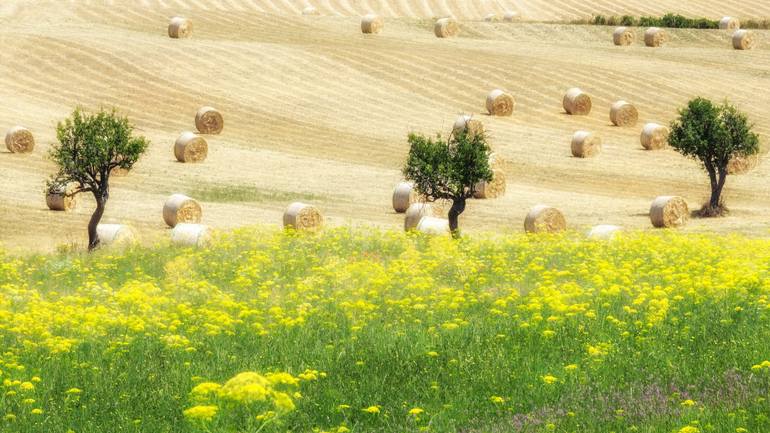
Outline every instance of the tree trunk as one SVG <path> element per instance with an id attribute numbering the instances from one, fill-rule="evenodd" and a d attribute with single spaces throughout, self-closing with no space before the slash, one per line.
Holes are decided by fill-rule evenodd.
<path id="1" fill-rule="evenodd" d="M 726 168 L 719 171 L 719 177 L 715 184 L 712 188 L 712 192 L 709 205 L 713 209 L 718 209 L 721 203 L 721 194 L 726 180 L 727 172 Z"/>
<path id="2" fill-rule="evenodd" d="M 449 226 L 452 236 L 456 239 L 460 237 L 458 219 L 461 213 L 464 212 L 466 203 L 466 198 L 463 197 L 454 199 L 448 215 L 449 222 Z"/>
<path id="3" fill-rule="evenodd" d="M 88 231 L 89 241 L 88 250 L 91 251 L 95 250 L 100 244 L 100 240 L 97 233 L 97 226 L 101 220 L 105 210 L 107 199 L 108 198 L 95 194 L 97 205 L 88 225 Z"/>

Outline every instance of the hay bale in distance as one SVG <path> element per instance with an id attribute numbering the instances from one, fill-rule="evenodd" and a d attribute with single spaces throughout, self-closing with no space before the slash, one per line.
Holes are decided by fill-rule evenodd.
<path id="1" fill-rule="evenodd" d="M 99 224 L 97 227 L 97 233 L 101 246 L 113 246 L 126 245 L 134 243 L 136 239 L 133 229 L 126 225 L 120 224 Z"/>
<path id="2" fill-rule="evenodd" d="M 290 228 L 299 231 L 315 231 L 320 229 L 323 224 L 323 217 L 320 211 L 314 206 L 299 202 L 294 202 L 288 206 L 283 215 L 283 224 L 285 228 Z"/>
<path id="3" fill-rule="evenodd" d="M 642 147 L 647 150 L 657 150 L 666 147 L 668 143 L 669 129 L 662 125 L 655 123 L 647 123 L 643 128 L 640 137 Z"/>
<path id="4" fill-rule="evenodd" d="M 659 196 L 652 202 L 649 215 L 653 226 L 659 228 L 669 228 L 682 226 L 687 222 L 690 216 L 688 207 L 686 202 L 682 197 L 676 196 Z"/>
<path id="5" fill-rule="evenodd" d="M 460 30 L 459 26 L 456 20 L 448 17 L 437 20 L 434 26 L 434 33 L 436 37 L 443 38 L 453 37 L 459 34 Z"/>
<path id="6" fill-rule="evenodd" d="M 732 40 L 733 48 L 737 50 L 749 50 L 753 49 L 756 45 L 756 39 L 753 33 L 747 30 L 738 30 L 732 35 Z"/>
<path id="7" fill-rule="evenodd" d="M 488 158 L 488 162 L 490 169 L 495 170 L 505 170 L 506 161 L 495 152 L 491 152 Z"/>
<path id="8" fill-rule="evenodd" d="M 571 143 L 571 152 L 573 156 L 580 158 L 585 158 L 592 157 L 599 154 L 601 151 L 602 143 L 599 137 L 588 131 L 581 130 L 574 133 Z"/>
<path id="9" fill-rule="evenodd" d="M 636 37 L 633 31 L 626 27 L 619 27 L 614 30 L 613 35 L 613 41 L 614 45 L 619 46 L 628 46 L 634 43 Z"/>
<path id="10" fill-rule="evenodd" d="M 506 22 L 512 22 L 516 20 L 519 16 L 517 12 L 511 11 L 506 11 L 503 16 L 503 20 Z"/>
<path id="11" fill-rule="evenodd" d="M 168 36 L 175 39 L 188 38 L 192 36 L 193 26 L 192 21 L 186 18 L 177 16 L 170 19 L 168 27 Z"/>
<path id="12" fill-rule="evenodd" d="M 170 227 L 174 227 L 180 223 L 200 223 L 202 216 L 202 211 L 201 207 L 197 201 L 183 194 L 172 194 L 166 201 L 163 207 L 163 218 L 166 224 Z"/>
<path id="13" fill-rule="evenodd" d="M 208 245 L 211 240 L 211 235 L 210 230 L 207 225 L 184 223 L 178 223 L 173 229 L 170 236 L 172 244 L 179 246 L 203 247 Z"/>
<path id="14" fill-rule="evenodd" d="M 309 16 L 316 16 L 320 15 L 320 13 L 315 7 L 311 6 L 306 6 L 302 11 L 302 15 Z"/>
<path id="15" fill-rule="evenodd" d="M 419 232 L 428 235 L 442 235 L 451 234 L 449 224 L 447 219 L 428 216 L 423 216 L 420 220 L 415 229 Z"/>
<path id="16" fill-rule="evenodd" d="M 222 132 L 224 125 L 223 116 L 219 111 L 212 107 L 208 106 L 203 106 L 197 112 L 195 118 L 195 125 L 200 134 L 219 134 Z"/>
<path id="17" fill-rule="evenodd" d="M 537 205 L 530 210 L 525 219 L 524 228 L 527 233 L 554 233 L 566 230 L 566 221 L 563 215 L 558 209 L 545 205 Z"/>
<path id="18" fill-rule="evenodd" d="M 75 195 L 70 195 L 73 191 L 73 186 L 53 185 L 46 193 L 46 205 L 50 210 L 59 211 L 69 211 L 75 208 L 77 201 Z"/>
<path id="19" fill-rule="evenodd" d="M 612 240 L 617 234 L 623 230 L 622 227 L 614 225 L 597 225 L 590 229 L 587 235 L 588 239 L 601 240 Z"/>
<path id="20" fill-rule="evenodd" d="M 392 197 L 392 201 L 393 209 L 398 213 L 404 213 L 408 209 L 410 205 L 418 201 L 419 195 L 411 182 L 399 182 L 394 189 Z"/>
<path id="21" fill-rule="evenodd" d="M 453 128 L 453 134 L 458 134 L 461 132 L 468 131 L 471 136 L 474 136 L 480 134 L 484 134 L 485 131 L 483 123 L 479 120 L 475 119 L 469 115 L 460 115 L 454 123 Z"/>
<path id="22" fill-rule="evenodd" d="M 563 98 L 563 107 L 566 112 L 571 115 L 588 115 L 592 108 L 592 102 L 590 96 L 578 88 L 570 88 L 568 90 Z"/>
<path id="23" fill-rule="evenodd" d="M 619 100 L 612 104 L 610 111 L 610 121 L 616 126 L 624 127 L 633 126 L 638 122 L 638 112 L 635 106 L 623 100 Z"/>
<path id="24" fill-rule="evenodd" d="M 484 19 L 485 22 L 496 22 L 500 19 L 498 19 L 498 15 L 494 13 L 490 13 L 485 16 Z"/>
<path id="25" fill-rule="evenodd" d="M 660 28 L 656 27 L 650 27 L 645 31 L 644 40 L 646 46 L 651 47 L 659 47 L 663 45 L 667 40 L 668 36 L 666 31 Z"/>
<path id="26" fill-rule="evenodd" d="M 208 146 L 206 140 L 192 132 L 183 132 L 177 139 L 175 143 L 174 150 L 175 157 L 179 162 L 190 163 L 195 163 L 202 162 L 206 159 L 208 151 Z"/>
<path id="27" fill-rule="evenodd" d="M 362 33 L 367 34 L 377 34 L 381 32 L 384 27 L 384 22 L 382 18 L 375 14 L 368 14 L 362 17 L 361 23 L 361 27 Z"/>
<path id="28" fill-rule="evenodd" d="M 444 215 L 444 207 L 441 203 L 433 202 L 430 203 L 426 202 L 415 202 L 409 206 L 405 213 L 404 224 L 404 230 L 408 231 L 416 228 L 422 218 L 426 216 L 441 217 Z"/>
<path id="29" fill-rule="evenodd" d="M 486 101 L 486 107 L 490 115 L 499 116 L 510 116 L 515 108 L 515 99 L 509 94 L 500 89 L 494 89 L 488 95 Z"/>
<path id="30" fill-rule="evenodd" d="M 760 161 L 760 154 L 751 154 L 753 155 L 741 156 L 739 155 L 732 158 L 729 160 L 727 167 L 728 174 L 740 175 L 745 174 L 755 169 L 759 165 Z"/>
<path id="31" fill-rule="evenodd" d="M 736 30 L 740 29 L 741 25 L 739 19 L 733 17 L 725 16 L 719 22 L 719 29 L 726 30 Z"/>
<path id="32" fill-rule="evenodd" d="M 474 198 L 481 199 L 492 199 L 500 197 L 505 194 L 507 185 L 504 171 L 497 169 L 492 169 L 493 177 L 491 182 L 481 181 L 476 184 L 474 188 Z"/>
<path id="33" fill-rule="evenodd" d="M 5 138 L 5 143 L 8 150 L 12 153 L 29 153 L 33 151 L 35 144 L 34 138 L 32 134 L 28 129 L 21 126 L 14 126 L 7 131 Z"/>

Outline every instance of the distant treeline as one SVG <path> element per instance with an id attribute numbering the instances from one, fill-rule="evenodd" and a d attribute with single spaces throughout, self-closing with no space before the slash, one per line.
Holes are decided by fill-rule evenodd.
<path id="1" fill-rule="evenodd" d="M 596 15 L 589 19 L 582 19 L 574 20 L 571 24 L 622 26 L 655 27 L 674 28 L 711 29 L 719 29 L 719 20 L 713 20 L 705 18 L 690 18 L 677 14 L 669 13 L 659 17 L 646 16 L 640 17 L 636 17 L 628 15 L 618 16 L 612 16 Z M 770 29 L 770 20 L 765 19 L 759 21 L 755 20 L 741 21 L 741 28 L 758 29 Z"/>

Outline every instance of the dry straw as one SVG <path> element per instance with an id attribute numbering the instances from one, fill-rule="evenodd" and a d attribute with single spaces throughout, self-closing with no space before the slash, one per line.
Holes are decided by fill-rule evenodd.
<path id="1" fill-rule="evenodd" d="M 497 169 L 493 169 L 493 179 L 489 182 L 485 181 L 481 181 L 476 184 L 474 188 L 474 198 L 481 199 L 492 199 L 500 197 L 505 194 L 507 185 L 504 171 Z"/>
<path id="2" fill-rule="evenodd" d="M 191 37 L 193 29 L 192 21 L 186 18 L 177 16 L 170 19 L 168 30 L 168 36 L 175 39 L 186 38 Z"/>
<path id="3" fill-rule="evenodd" d="M 506 11 L 502 19 L 506 22 L 512 22 L 516 20 L 519 16 L 517 12 L 510 11 Z"/>
<path id="4" fill-rule="evenodd" d="M 285 228 L 291 228 L 300 231 L 315 231 L 320 229 L 323 224 L 323 217 L 320 211 L 314 206 L 299 202 L 294 202 L 288 206 L 283 215 L 283 224 Z"/>
<path id="5" fill-rule="evenodd" d="M 571 115 L 587 115 L 590 113 L 592 106 L 592 102 L 590 96 L 578 88 L 569 88 L 563 98 L 563 107 L 566 112 Z"/>
<path id="6" fill-rule="evenodd" d="M 97 227 L 97 233 L 101 245 L 106 246 L 111 246 L 126 245 L 134 243 L 136 240 L 135 232 L 129 226 L 120 224 L 99 224 Z"/>
<path id="7" fill-rule="evenodd" d="M 622 231 L 622 227 L 614 225 L 597 225 L 590 229 L 587 235 L 588 239 L 601 240 L 610 240 L 614 239 L 617 234 Z"/>
<path id="8" fill-rule="evenodd" d="M 566 221 L 563 215 L 558 209 L 545 205 L 537 205 L 530 210 L 525 219 L 524 226 L 526 232 L 531 233 L 539 233 L 543 232 L 552 233 L 560 232 L 566 230 Z"/>
<path id="9" fill-rule="evenodd" d="M 655 123 L 646 123 L 643 128 L 640 137 L 642 147 L 647 150 L 657 150 L 666 147 L 668 143 L 669 129 L 662 125 Z"/>
<path id="10" fill-rule="evenodd" d="M 494 89 L 488 95 L 486 101 L 486 108 L 490 115 L 499 116 L 510 116 L 513 112 L 515 108 L 515 99 L 509 94 L 500 89 Z"/>
<path id="11" fill-rule="evenodd" d="M 732 40 L 733 48 L 737 50 L 749 50 L 753 49 L 756 45 L 756 39 L 753 33 L 747 30 L 738 30 L 732 35 Z"/>
<path id="12" fill-rule="evenodd" d="M 315 7 L 311 6 L 306 6 L 302 11 L 302 15 L 311 16 L 315 16 L 320 15 L 320 13 Z"/>
<path id="13" fill-rule="evenodd" d="M 760 154 L 751 154 L 753 155 L 741 156 L 739 155 L 732 158 L 729 160 L 727 167 L 728 174 L 740 175 L 745 174 L 755 169 L 759 165 L 760 161 Z"/>
<path id="14" fill-rule="evenodd" d="M 469 135 L 473 136 L 481 134 L 484 134 L 485 130 L 483 123 L 479 120 L 475 119 L 469 115 L 459 115 L 453 125 L 453 134 L 458 134 L 465 131 L 468 131 Z"/>
<path id="15" fill-rule="evenodd" d="M 436 37 L 443 38 L 453 37 L 459 34 L 460 29 L 457 21 L 452 18 L 447 17 L 437 20 L 434 26 L 434 33 Z"/>
<path id="16" fill-rule="evenodd" d="M 200 134 L 219 134 L 222 132 L 224 125 L 223 116 L 219 111 L 212 107 L 208 106 L 203 106 L 197 112 L 195 118 L 195 125 Z"/>
<path id="17" fill-rule="evenodd" d="M 634 43 L 636 37 L 633 31 L 626 27 L 617 27 L 613 33 L 613 41 L 614 45 L 619 46 L 628 46 Z"/>
<path id="18" fill-rule="evenodd" d="M 610 111 L 610 121 L 616 126 L 625 127 L 637 125 L 638 117 L 638 112 L 635 106 L 623 100 L 619 100 L 612 104 Z"/>
<path id="19" fill-rule="evenodd" d="M 736 30 L 740 29 L 741 25 L 739 19 L 733 17 L 725 16 L 719 22 L 719 29 L 726 30 Z"/>
<path id="20" fill-rule="evenodd" d="M 207 226 L 199 224 L 181 223 L 174 227 L 170 235 L 172 244 L 179 246 L 196 247 L 204 247 L 210 244 L 211 238 L 211 234 L 210 230 Z"/>
<path id="21" fill-rule="evenodd" d="M 195 163 L 202 162 L 206 159 L 208 151 L 208 146 L 206 140 L 192 132 L 184 132 L 177 139 L 174 146 L 174 153 L 177 160 L 181 162 L 190 163 Z"/>
<path id="22" fill-rule="evenodd" d="M 420 220 L 416 227 L 416 231 L 429 235 L 445 235 L 450 233 L 450 229 L 448 220 L 443 218 L 439 218 L 430 216 L 423 216 Z"/>
<path id="23" fill-rule="evenodd" d="M 200 223 L 202 216 L 202 211 L 201 207 L 197 201 L 183 194 L 172 194 L 166 201 L 163 207 L 163 218 L 166 224 L 170 227 L 174 227 L 180 223 Z"/>
<path id="24" fill-rule="evenodd" d="M 580 158 L 586 158 L 596 156 L 601 152 L 602 144 L 601 140 L 599 137 L 588 131 L 581 130 L 574 133 L 571 143 L 571 152 L 573 156 Z"/>
<path id="25" fill-rule="evenodd" d="M 415 229 L 423 217 L 427 216 L 440 217 L 444 215 L 444 207 L 443 203 L 437 202 L 428 203 L 426 202 L 415 202 L 409 206 L 405 213 L 404 224 L 404 230 L 407 231 Z"/>
<path id="26" fill-rule="evenodd" d="M 383 30 L 384 26 L 384 22 L 382 18 L 375 14 L 368 14 L 362 17 L 361 23 L 361 27 L 362 33 L 367 34 L 378 34 Z"/>
<path id="27" fill-rule="evenodd" d="M 690 216 L 686 201 L 682 197 L 674 196 L 659 196 L 651 204 L 649 215 L 653 226 L 659 228 L 670 228 L 684 225 L 688 220 Z"/>
<path id="28" fill-rule="evenodd" d="M 5 137 L 5 143 L 8 150 L 12 153 L 28 153 L 33 151 L 35 144 L 34 138 L 31 132 L 27 129 L 21 126 L 15 126 L 8 130 Z"/>
<path id="29" fill-rule="evenodd" d="M 394 210 L 398 213 L 406 212 L 410 205 L 418 201 L 419 195 L 415 189 L 413 184 L 409 182 L 399 182 L 394 189 L 392 197 L 392 205 Z"/>
<path id="30" fill-rule="evenodd" d="M 46 202 L 48 209 L 56 211 L 68 211 L 74 209 L 77 203 L 76 196 L 72 194 L 74 187 L 67 185 L 69 186 L 54 185 L 46 192 Z"/>
<path id="31" fill-rule="evenodd" d="M 644 40 L 646 46 L 651 47 L 660 47 L 667 41 L 668 37 L 666 31 L 660 28 L 656 27 L 650 27 L 645 31 Z"/>

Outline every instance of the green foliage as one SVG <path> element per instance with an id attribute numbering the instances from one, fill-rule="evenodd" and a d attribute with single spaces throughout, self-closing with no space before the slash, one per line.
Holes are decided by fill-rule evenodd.
<path id="1" fill-rule="evenodd" d="M 409 155 L 403 173 L 406 179 L 414 182 L 415 187 L 420 194 L 433 199 L 441 199 L 454 200 L 472 197 L 476 183 L 480 181 L 492 181 L 492 172 L 489 166 L 489 160 L 490 148 L 483 133 L 471 134 L 462 132 L 457 134 L 450 135 L 449 140 L 444 140 L 439 133 L 434 139 L 420 134 L 410 134 L 408 138 L 410 145 Z"/>
<path id="2" fill-rule="evenodd" d="M 646 16 L 636 18 L 630 15 L 616 16 L 610 16 L 596 15 L 587 23 L 595 25 L 620 26 L 661 27 L 668 28 L 718 29 L 719 25 L 718 21 L 705 18 L 689 18 L 678 14 L 668 13 L 660 17 Z M 574 22 L 577 24 L 583 24 L 586 22 Z"/>
<path id="3" fill-rule="evenodd" d="M 316 201 L 323 200 L 329 200 L 330 196 L 311 193 L 300 193 L 270 189 L 259 188 L 254 186 L 246 185 L 203 184 L 196 186 L 188 193 L 200 200 L 205 202 L 228 203 L 235 203 L 239 202 L 248 203 L 285 202 L 296 200 Z"/>

